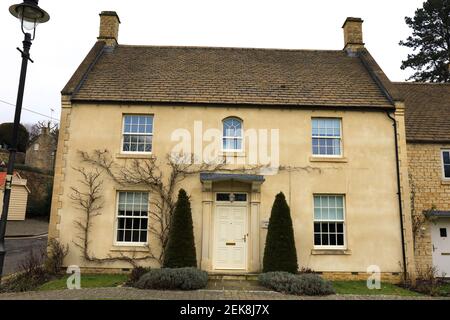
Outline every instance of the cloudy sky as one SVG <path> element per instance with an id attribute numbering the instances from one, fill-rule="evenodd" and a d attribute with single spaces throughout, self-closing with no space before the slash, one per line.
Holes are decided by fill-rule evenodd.
<path id="1" fill-rule="evenodd" d="M 22 123 L 31 123 L 50 118 L 60 119 L 60 91 L 95 42 L 98 35 L 99 13 L 103 10 L 116 10 L 121 20 L 119 43 L 127 44 L 246 47 L 304 49 L 343 49 L 342 24 L 348 16 L 364 18 L 364 38 L 367 47 L 391 80 L 404 81 L 410 72 L 400 70 L 401 61 L 406 57 L 408 50 L 397 45 L 400 40 L 406 38 L 410 32 L 404 21 L 404 16 L 412 16 L 417 8 L 422 6 L 423 0 L 325 0 L 319 1 L 289 0 L 89 0 L 67 1 L 55 0 L 41 0 L 39 5 L 51 15 L 51 21 L 38 27 L 36 38 L 31 49 L 31 55 L 35 62 L 29 66 L 24 102 Z M 20 46 L 23 38 L 18 21 L 10 15 L 8 8 L 14 1 L 2 0 L 0 4 L 0 54 L 0 123 L 13 121 L 14 107 L 9 104 L 15 104 L 21 60 L 16 47 Z"/>

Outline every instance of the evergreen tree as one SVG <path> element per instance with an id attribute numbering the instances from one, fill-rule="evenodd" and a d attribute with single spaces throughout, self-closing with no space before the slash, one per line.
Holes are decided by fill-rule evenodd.
<path id="1" fill-rule="evenodd" d="M 281 271 L 289 272 L 294 274 L 298 272 L 297 255 L 295 245 L 293 226 L 290 213 L 290 209 L 283 193 L 279 193 L 276 197 L 271 213 L 265 247 L 263 263 L 263 273 Z"/>
<path id="2" fill-rule="evenodd" d="M 193 229 L 193 223 L 190 202 L 187 193 L 182 188 L 179 193 L 169 233 L 169 238 L 165 253 L 163 267 L 170 268 L 197 267 L 196 253 Z"/>
<path id="3" fill-rule="evenodd" d="M 413 18 L 408 17 L 404 18 L 407 24 L 413 31 L 412 35 L 407 38 L 406 41 L 401 41 L 400 45 L 413 49 L 413 53 L 408 55 L 406 60 L 402 62 L 402 69 L 412 68 L 415 72 L 408 80 L 412 80 L 426 82 L 450 82 L 450 0 L 428 0 L 423 4 L 423 8 L 417 9 Z"/>

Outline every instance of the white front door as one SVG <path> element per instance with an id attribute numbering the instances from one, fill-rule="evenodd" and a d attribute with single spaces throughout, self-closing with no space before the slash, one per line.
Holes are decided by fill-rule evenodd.
<path id="1" fill-rule="evenodd" d="M 215 230 L 214 269 L 223 270 L 247 270 L 247 240 L 248 236 L 247 225 L 247 206 L 242 205 L 224 204 L 217 204 L 215 211 Z"/>
<path id="2" fill-rule="evenodd" d="M 433 253 L 433 266 L 437 269 L 439 278 L 440 276 L 450 277 L 450 219 L 440 219 L 432 223 L 431 231 L 432 235 Z"/>

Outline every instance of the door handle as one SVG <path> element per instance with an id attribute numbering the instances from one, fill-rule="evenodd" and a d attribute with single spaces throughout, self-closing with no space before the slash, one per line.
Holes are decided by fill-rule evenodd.
<path id="1" fill-rule="evenodd" d="M 434 243 L 432 246 L 433 252 L 435 252 L 437 248 L 437 247 L 434 246 Z"/>
<path id="2" fill-rule="evenodd" d="M 245 236 L 244 234 L 243 241 L 246 242 L 247 240 L 248 234 L 246 234 Z"/>

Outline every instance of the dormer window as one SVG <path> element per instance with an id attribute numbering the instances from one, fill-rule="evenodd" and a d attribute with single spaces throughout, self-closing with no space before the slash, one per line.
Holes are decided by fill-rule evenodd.
<path id="1" fill-rule="evenodd" d="M 237 118 L 233 117 L 232 118 L 228 118 L 223 121 L 223 151 L 230 152 L 238 152 L 243 150 L 243 125 L 242 120 Z"/>

